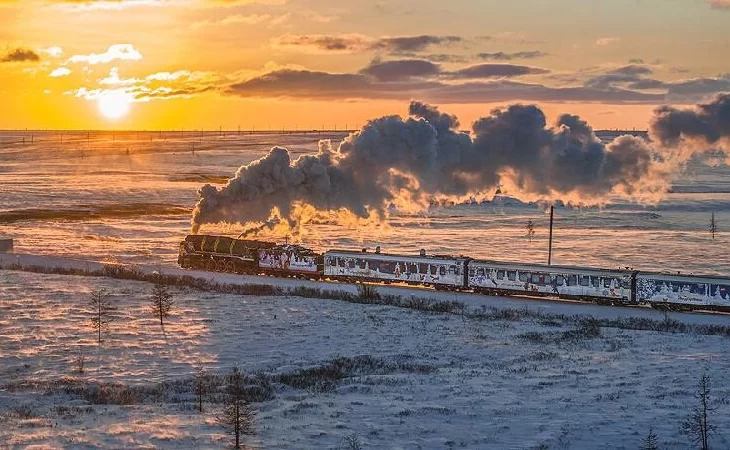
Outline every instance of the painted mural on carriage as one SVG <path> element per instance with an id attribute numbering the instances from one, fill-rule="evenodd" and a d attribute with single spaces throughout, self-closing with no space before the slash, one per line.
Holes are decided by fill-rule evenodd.
<path id="1" fill-rule="evenodd" d="M 259 267 L 265 269 L 307 272 L 313 273 L 318 272 L 316 259 L 316 255 L 309 254 L 305 254 L 301 251 L 293 248 L 289 249 L 271 248 L 273 249 L 263 249 L 259 251 Z"/>
<path id="2" fill-rule="evenodd" d="M 582 270 L 511 265 L 507 266 L 489 262 L 472 261 L 469 265 L 468 287 L 484 290 L 505 291 L 533 294 L 552 295 L 570 297 L 589 297 L 612 298 L 619 300 L 632 301 L 631 280 L 631 275 L 627 273 L 603 271 Z"/>
<path id="3" fill-rule="evenodd" d="M 440 285 L 463 286 L 465 261 L 461 258 L 415 257 L 361 253 L 355 252 L 331 251 L 325 253 L 325 275 L 339 277 L 362 278 Z"/>
<path id="4" fill-rule="evenodd" d="M 640 301 L 651 303 L 664 303 L 687 304 L 702 306 L 730 306 L 730 284 L 725 284 L 728 280 L 718 280 L 710 278 L 683 277 L 679 276 L 640 274 L 637 278 L 637 295 Z"/>

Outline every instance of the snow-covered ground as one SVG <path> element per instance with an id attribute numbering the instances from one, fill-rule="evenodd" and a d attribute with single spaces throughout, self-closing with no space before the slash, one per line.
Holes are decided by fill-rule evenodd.
<path id="1" fill-rule="evenodd" d="M 230 441 L 214 421 L 220 404 L 210 395 L 203 414 L 196 413 L 191 384 L 196 365 L 202 365 L 211 373 L 225 372 L 235 364 L 271 388 L 270 397 L 258 403 L 257 435 L 246 441 L 261 449 L 355 448 L 346 439 L 356 437 L 363 448 L 567 449 L 636 448 L 651 425 L 657 432 L 661 448 L 684 449 L 691 445 L 678 426 L 694 403 L 695 386 L 702 373 L 711 375 L 716 398 L 728 397 L 728 337 L 602 328 L 599 336 L 572 333 L 577 323 L 517 313 L 514 320 L 484 320 L 389 307 L 293 297 L 238 296 L 175 288 L 176 309 L 163 331 L 148 309 L 149 283 L 95 277 L 65 276 L 2 270 L 10 265 L 60 267 L 93 272 L 105 262 L 135 263 L 144 272 L 191 275 L 224 283 L 270 283 L 285 288 L 300 286 L 355 292 L 354 285 L 185 271 L 176 266 L 178 244 L 189 231 L 191 211 L 203 183 L 223 184 L 240 166 L 262 156 L 274 145 L 286 146 L 296 156 L 316 151 L 318 139 L 342 140 L 344 134 L 226 135 L 191 133 L 50 133 L 0 132 L 0 234 L 15 238 L 16 254 L 0 255 L 0 448 L 220 448 Z M 690 162 L 659 205 L 637 205 L 618 200 L 600 209 L 557 208 L 553 262 L 611 268 L 618 267 L 730 275 L 727 247 L 730 204 L 730 168 Z M 417 254 L 419 250 L 525 262 L 546 261 L 547 218 L 542 208 L 499 197 L 495 202 L 433 208 L 421 214 L 394 213 L 382 226 L 355 227 L 331 223 L 313 224 L 294 240 L 315 249 L 381 247 L 384 251 Z M 665 314 L 646 308 L 617 308 L 545 300 L 505 298 L 390 286 L 378 288 L 381 293 L 462 302 L 474 310 L 482 307 L 554 314 L 579 314 L 605 319 L 638 317 L 663 321 Z M 103 344 L 96 344 L 88 310 L 90 290 L 108 288 L 120 310 Z M 694 325 L 730 326 L 728 315 L 669 313 L 667 318 Z M 723 399 L 715 416 L 718 432 L 712 441 L 716 448 L 730 448 L 728 401 Z M 307 385 L 307 369 L 327 367 L 335 359 L 347 369 L 313 389 Z M 241 225 L 205 225 L 202 232 L 238 235 Z M 538 235 L 531 241 L 525 237 L 527 220 L 533 220 Z M 712 211 L 720 231 L 713 237 L 707 232 Z M 76 371 L 82 354 L 86 365 L 84 373 Z"/>
<path id="2" fill-rule="evenodd" d="M 220 404 L 207 401 L 204 414 L 198 414 L 189 383 L 198 364 L 212 372 L 224 372 L 236 364 L 247 374 L 258 373 L 273 383 L 273 398 L 257 403 L 257 435 L 246 441 L 259 448 L 348 448 L 346 438 L 356 436 L 363 448 L 466 448 L 470 449 L 591 448 L 637 448 L 650 426 L 658 433 L 661 449 L 689 449 L 689 438 L 681 434 L 678 426 L 696 400 L 692 396 L 701 373 L 711 375 L 714 397 L 726 398 L 730 350 L 727 337 L 602 328 L 599 336 L 569 333 L 578 325 L 526 315 L 516 320 L 481 320 L 389 307 L 285 296 L 277 297 L 237 296 L 174 288 L 176 306 L 163 331 L 149 309 L 149 283 L 94 277 L 47 275 L 0 269 L 0 441 L 14 449 L 28 446 L 86 448 L 219 448 L 229 441 L 214 420 Z M 461 300 L 470 305 L 604 317 L 631 316 L 663 318 L 661 314 L 650 310 L 510 299 L 389 287 L 383 291 Z M 338 357 L 367 363 L 328 384 L 328 389 L 296 388 L 279 376 L 319 367 Z M 107 288 L 119 310 L 102 345 L 96 344 L 88 310 L 90 290 Z M 114 382 L 137 393 L 130 405 L 92 404 L 72 387 Z M 719 429 L 713 440 L 718 449 L 730 446 L 728 404 L 724 400 L 713 418 Z M 671 319 L 695 323 L 730 324 L 726 315 L 672 314 Z M 27 262 L 74 266 L 67 261 L 20 255 Z M 200 273 L 224 282 L 252 282 L 258 279 Z M 299 280 L 263 279 L 284 286 L 304 283 Z M 85 373 L 76 372 L 80 354 L 85 356 Z"/>

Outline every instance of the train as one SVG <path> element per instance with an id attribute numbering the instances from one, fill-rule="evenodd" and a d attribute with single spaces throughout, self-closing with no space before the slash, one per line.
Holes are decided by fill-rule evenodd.
<path id="1" fill-rule="evenodd" d="M 730 278 L 640 271 L 627 268 L 613 270 L 587 267 L 531 264 L 480 259 L 466 256 L 428 255 L 422 249 L 418 255 L 389 254 L 381 252 L 378 246 L 374 251 L 330 250 L 320 253 L 298 245 L 284 244 L 211 235 L 189 235 L 180 243 L 178 261 L 181 268 L 241 274 L 292 277 L 315 280 L 329 280 L 356 283 L 362 282 L 388 284 L 394 283 L 432 287 L 439 290 L 474 292 L 488 295 L 542 297 L 576 300 L 619 306 L 647 305 L 659 309 L 688 311 L 697 310 L 730 312 Z"/>

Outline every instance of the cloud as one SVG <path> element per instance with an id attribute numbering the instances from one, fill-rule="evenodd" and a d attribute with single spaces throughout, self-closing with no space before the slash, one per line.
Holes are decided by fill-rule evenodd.
<path id="1" fill-rule="evenodd" d="M 445 36 L 422 35 L 418 36 L 411 36 L 391 37 L 381 38 L 373 44 L 372 48 L 376 50 L 383 50 L 392 53 L 415 52 L 422 51 L 431 46 L 442 45 L 447 45 L 461 42 L 463 38 L 456 36 Z"/>
<path id="2" fill-rule="evenodd" d="M 41 48 L 41 52 L 55 58 L 60 58 L 63 54 L 63 49 L 59 46 L 54 46 L 42 49 Z"/>
<path id="3" fill-rule="evenodd" d="M 280 5 L 285 4 L 287 0 L 36 0 L 36 2 L 41 4 L 73 11 L 120 10 L 137 7 L 159 7 L 163 6 L 178 7 L 211 8 L 224 8 L 255 4 L 270 5 Z M 19 4 L 31 1 L 29 0 L 0 0 L 0 6 Z"/>
<path id="4" fill-rule="evenodd" d="M 653 69 L 645 65 L 632 64 L 609 70 L 602 74 L 591 77 L 585 82 L 585 86 L 595 88 L 604 88 L 633 83 L 639 83 L 638 86 L 648 86 L 652 83 L 646 83 L 645 75 L 649 75 L 653 73 Z"/>
<path id="5" fill-rule="evenodd" d="M 629 64 L 631 65 L 624 66 L 611 70 L 607 73 L 612 74 L 640 75 L 647 75 L 653 73 L 653 69 L 649 66 L 636 64 Z"/>
<path id="6" fill-rule="evenodd" d="M 550 72 L 545 69 L 509 64 L 490 64 L 480 64 L 457 70 L 448 74 L 449 78 L 462 79 L 493 78 L 507 78 L 525 75 L 540 74 L 545 74 Z"/>
<path id="7" fill-rule="evenodd" d="M 730 10 L 730 0 L 707 0 L 710 5 L 710 6 L 716 9 L 723 9 Z"/>
<path id="8" fill-rule="evenodd" d="M 720 143 L 724 143 L 726 149 L 730 148 L 730 93 L 718 94 L 710 103 L 699 104 L 691 109 L 680 109 L 669 106 L 663 106 L 656 109 L 651 125 L 651 132 L 653 137 L 664 146 L 678 147 L 683 143 L 690 143 L 695 150 L 697 147 L 705 149 L 709 146 Z"/>
<path id="9" fill-rule="evenodd" d="M 227 16 L 219 20 L 209 20 L 196 22 L 191 25 L 191 28 L 195 29 L 199 29 L 212 26 L 231 25 L 256 25 L 261 24 L 266 25 L 270 28 L 282 25 L 292 17 L 290 13 L 280 15 L 262 14 L 236 14 Z"/>
<path id="10" fill-rule="evenodd" d="M 549 55 L 541 51 L 524 51 L 509 53 L 503 52 L 499 52 L 491 53 L 480 53 L 476 55 L 477 58 L 485 60 L 497 60 L 508 61 L 516 59 L 531 59 L 543 57 Z"/>
<path id="11" fill-rule="evenodd" d="M 411 59 L 413 60 L 398 60 L 382 62 L 378 61 L 373 61 L 366 67 L 360 71 L 360 73 L 372 76 L 381 81 L 392 81 L 420 77 L 431 77 L 441 73 L 441 69 L 439 65 L 426 60 Z"/>
<path id="12" fill-rule="evenodd" d="M 40 61 L 40 56 L 34 51 L 29 49 L 21 48 L 17 48 L 10 51 L 0 57 L 0 62 L 3 63 L 30 62 L 36 62 Z"/>
<path id="13" fill-rule="evenodd" d="M 409 83 L 377 83 L 371 76 L 360 74 L 329 73 L 317 71 L 281 69 L 231 85 L 228 92 L 235 95 L 246 97 L 279 97 L 325 99 L 339 99 L 362 98 L 380 98 L 408 90 L 413 90 L 413 85 Z"/>
<path id="14" fill-rule="evenodd" d="M 94 100 L 111 92 L 121 92 L 132 101 L 141 102 L 179 98 L 190 98 L 200 94 L 219 90 L 222 82 L 222 77 L 214 72 L 180 70 L 172 72 L 159 72 L 148 75 L 142 78 L 125 78 L 121 76 L 117 67 L 113 67 L 107 77 L 97 80 L 98 88 L 84 86 L 67 91 L 63 94 L 90 100 Z"/>
<path id="15" fill-rule="evenodd" d="M 104 53 L 96 54 L 94 53 L 86 55 L 74 55 L 69 58 L 67 62 L 74 63 L 86 63 L 91 65 L 111 62 L 115 60 L 124 60 L 135 61 L 143 59 L 142 54 L 131 44 L 113 44 Z"/>
<path id="16" fill-rule="evenodd" d="M 364 51 L 374 51 L 400 55 L 422 51 L 434 46 L 448 45 L 461 42 L 463 38 L 456 36 L 446 36 L 424 35 L 374 38 L 360 34 L 339 34 L 327 35 L 319 34 L 299 35 L 287 34 L 271 40 L 271 46 L 278 49 L 304 51 L 311 53 L 352 53 Z"/>
<path id="17" fill-rule="evenodd" d="M 302 51 L 310 53 L 351 53 L 369 50 L 372 45 L 372 39 L 366 36 L 359 34 L 319 35 L 298 35 L 287 34 L 274 38 L 271 42 L 271 46 L 276 49 Z"/>
<path id="18" fill-rule="evenodd" d="M 71 70 L 65 67 L 61 67 L 54 69 L 49 75 L 49 77 L 54 77 L 54 78 L 67 76 L 71 74 Z"/>
<path id="19" fill-rule="evenodd" d="M 674 102 L 685 102 L 694 103 L 700 101 L 705 97 L 719 92 L 730 91 L 730 74 L 721 74 L 715 77 L 700 77 L 680 80 L 664 81 L 647 77 L 654 73 L 653 68 L 643 65 L 629 65 L 610 70 L 602 74 L 594 76 L 584 82 L 585 87 L 597 89 L 604 89 L 619 88 L 640 91 L 652 90 L 663 91 L 667 99 Z"/>
<path id="20" fill-rule="evenodd" d="M 98 80 L 99 85 L 109 85 L 116 86 L 133 85 L 142 83 L 145 81 L 134 78 L 127 78 L 123 79 L 119 77 L 119 71 L 117 67 L 113 67 L 110 71 L 109 75 L 102 79 Z"/>
<path id="21" fill-rule="evenodd" d="M 595 44 L 599 46 L 606 46 L 614 44 L 619 42 L 622 39 L 619 37 L 603 37 L 596 40 Z"/>
<path id="22" fill-rule="evenodd" d="M 651 94 L 613 88 L 599 89 L 580 86 L 563 88 L 503 80 L 485 82 L 477 81 L 453 84 L 435 80 L 424 80 L 417 78 L 393 81 L 381 81 L 369 75 L 361 74 L 332 73 L 306 70 L 276 70 L 229 86 L 225 93 L 243 97 L 274 97 L 300 99 L 333 100 L 364 99 L 400 99 L 407 100 L 414 97 L 424 98 L 429 101 L 444 103 L 462 103 L 477 104 L 519 100 L 530 101 L 563 102 L 640 103 L 660 103 L 665 97 L 661 94 Z"/>
<path id="23" fill-rule="evenodd" d="M 62 8 L 79 11 L 108 10 L 120 10 L 131 7 L 150 6 L 162 6 L 169 2 L 169 0 L 60 0 L 58 1 L 48 1 L 45 3 L 50 3 Z"/>

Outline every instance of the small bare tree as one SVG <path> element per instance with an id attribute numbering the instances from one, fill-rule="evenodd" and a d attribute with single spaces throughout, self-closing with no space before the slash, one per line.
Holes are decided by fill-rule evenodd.
<path id="1" fill-rule="evenodd" d="M 358 436 L 356 433 L 352 433 L 352 434 L 345 436 L 342 441 L 341 449 L 346 450 L 359 450 L 363 449 Z"/>
<path id="2" fill-rule="evenodd" d="M 717 224 L 716 226 L 715 215 L 712 211 L 709 231 L 714 241 L 715 237 L 715 236 L 717 232 Z"/>
<path id="3" fill-rule="evenodd" d="M 641 445 L 640 450 L 659 450 L 658 445 L 658 437 L 651 426 L 647 435 L 643 440 Z"/>
<path id="4" fill-rule="evenodd" d="M 81 374 L 83 374 L 85 369 L 85 364 L 86 358 L 82 351 L 75 359 L 74 362 L 76 365 L 76 371 Z"/>
<path id="5" fill-rule="evenodd" d="M 198 406 L 199 412 L 203 413 L 203 399 L 208 390 L 208 376 L 205 370 L 201 365 L 196 368 L 196 372 L 194 382 L 194 391 L 198 401 Z"/>
<path id="6" fill-rule="evenodd" d="M 98 336 L 98 343 L 101 343 L 102 332 L 109 332 L 109 325 L 114 319 L 113 313 L 117 308 L 112 305 L 109 299 L 110 295 L 105 289 L 91 290 L 90 311 L 92 314 L 91 323 L 92 327 L 97 330 Z"/>
<path id="7" fill-rule="evenodd" d="M 174 304 L 173 300 L 173 296 L 170 292 L 167 286 L 157 283 L 153 287 L 150 297 L 152 305 L 152 310 L 155 315 L 159 317 L 160 325 L 164 328 L 164 324 L 163 320 L 169 316 Z"/>
<path id="8" fill-rule="evenodd" d="M 681 424 L 681 428 L 684 433 L 691 437 L 696 444 L 701 446 L 702 450 L 709 450 L 709 438 L 713 433 L 716 427 L 709 421 L 709 415 L 717 409 L 715 406 L 711 405 L 710 390 L 710 377 L 704 373 L 700 379 L 695 397 L 699 400 L 699 405 L 695 406 L 692 411 Z"/>
<path id="9" fill-rule="evenodd" d="M 532 239 L 535 235 L 534 223 L 532 219 L 528 219 L 528 221 L 526 225 L 527 234 L 526 235 L 531 243 Z"/>
<path id="10" fill-rule="evenodd" d="M 253 435 L 255 431 L 254 425 L 255 411 L 250 405 L 245 397 L 244 384 L 244 379 L 238 367 L 233 367 L 230 374 L 227 377 L 227 381 L 225 403 L 225 407 L 222 413 L 217 419 L 218 423 L 224 427 L 228 433 L 235 437 L 235 444 L 234 448 L 240 448 L 240 435 Z"/>

